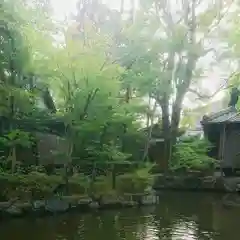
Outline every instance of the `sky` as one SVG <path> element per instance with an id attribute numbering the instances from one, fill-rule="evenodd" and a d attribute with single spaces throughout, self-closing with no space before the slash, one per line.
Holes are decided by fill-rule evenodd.
<path id="1" fill-rule="evenodd" d="M 51 0 L 54 11 L 55 17 L 60 20 L 63 20 L 65 17 L 66 16 L 72 12 L 74 12 L 76 7 L 76 4 L 77 0 Z"/>
<path id="2" fill-rule="evenodd" d="M 64 19 L 64 17 L 70 13 L 75 11 L 76 7 L 77 0 L 51 0 L 51 1 L 53 5 L 55 14 L 58 19 Z M 119 0 L 104 0 L 104 1 L 109 7 L 114 8 L 120 8 L 121 1 Z M 125 0 L 125 7 L 126 9 L 129 5 L 129 0 Z"/>

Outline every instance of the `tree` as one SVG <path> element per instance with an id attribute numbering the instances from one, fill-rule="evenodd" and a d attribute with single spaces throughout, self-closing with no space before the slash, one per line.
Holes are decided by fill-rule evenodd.
<path id="1" fill-rule="evenodd" d="M 238 57 L 239 59 L 239 22 L 240 20 L 239 15 L 240 7 L 239 3 L 234 1 L 234 7 L 231 12 L 228 16 L 227 20 L 228 28 L 223 31 L 222 32 L 220 36 L 219 36 L 223 42 L 226 46 L 220 54 L 219 59 L 227 66 L 227 70 L 231 73 L 229 80 L 227 83 L 228 91 L 229 89 L 228 94 L 225 94 L 225 101 L 229 102 L 230 96 L 230 90 L 236 88 L 240 89 L 239 88 L 240 79 L 239 64 Z M 239 109 L 239 101 L 236 107 Z"/>
<path id="2" fill-rule="evenodd" d="M 32 4 L 28 1 L 13 1 L 9 0 L 3 2 L 1 5 L 1 20 L 3 24 L 1 26 L 0 32 L 2 40 L 1 49 L 1 54 L 0 73 L 2 85 L 1 86 L 2 97 L 1 106 L 2 104 L 1 114 L 6 115 L 13 114 L 17 115 L 33 111 L 35 107 L 35 93 L 37 93 L 36 84 L 36 78 L 41 70 L 38 63 L 40 58 L 43 63 L 43 56 L 46 56 L 47 49 L 52 45 L 53 38 L 51 34 L 53 30 L 53 25 L 51 21 L 48 17 L 50 10 L 48 12 L 49 5 L 48 1 L 36 1 Z M 42 48 L 38 46 L 44 46 Z"/>
<path id="3" fill-rule="evenodd" d="M 60 115 L 64 119 L 66 127 L 66 137 L 70 141 L 69 151 L 66 157 L 71 158 L 73 150 L 78 149 L 78 158 L 94 159 L 95 158 L 112 160 L 120 158 L 124 159 L 131 155 L 131 147 L 126 145 L 122 154 L 123 142 L 130 141 L 137 141 L 140 137 L 138 130 L 140 126 L 138 120 L 146 107 L 137 99 L 130 104 L 126 104 L 121 98 L 122 84 L 121 80 L 126 70 L 111 58 L 112 37 L 115 33 L 110 21 L 107 20 L 105 14 L 113 19 L 117 17 L 105 5 L 101 5 L 94 18 L 89 7 L 80 7 L 79 12 L 87 18 L 84 22 L 84 35 L 82 31 L 72 32 L 66 28 L 68 23 L 56 24 L 50 16 L 51 10 L 48 1 L 40 2 L 16 1 L 17 8 L 16 12 L 6 11 L 13 6 L 13 2 L 8 0 L 3 11 L 7 30 L 11 29 L 11 34 L 8 38 L 2 52 L 2 57 L 7 60 L 1 62 L 1 73 L 5 80 L 14 79 L 14 82 L 5 82 L 3 89 L 7 95 L 11 92 L 12 104 L 11 118 L 34 117 L 39 117 L 38 100 L 41 96 L 47 108 L 53 116 Z M 9 118 L 9 107 L 5 103 L 5 96 L 2 100 L 6 106 L 6 114 Z M 11 43 L 21 42 L 16 50 Z M 9 64 L 14 62 L 16 69 L 10 69 Z M 15 14 L 20 21 L 16 23 L 12 15 Z M 54 38 L 57 31 L 57 37 L 63 37 L 63 39 Z M 128 129 L 128 133 L 124 133 L 124 129 Z M 90 4 L 99 4 L 94 2 Z M 7 50 L 8 46 L 11 52 Z"/>
<path id="4" fill-rule="evenodd" d="M 201 69 L 198 62 L 209 53 L 215 50 L 207 45 L 207 41 L 214 38 L 220 22 L 229 10 L 230 5 L 226 2 L 213 1 L 210 5 L 205 6 L 203 1 L 183 1 L 176 6 L 170 1 L 154 1 L 140 1 L 140 8 L 136 13 L 136 19 L 133 25 L 125 29 L 125 41 L 120 49 L 120 54 L 126 57 L 131 64 L 131 68 L 128 74 L 135 75 L 131 82 L 132 86 L 136 88 L 144 95 L 150 95 L 157 103 L 161 108 L 162 116 L 162 123 L 165 141 L 165 161 L 162 168 L 167 169 L 168 162 L 171 157 L 172 148 L 175 144 L 182 111 L 183 101 L 189 91 L 196 85 L 197 81 L 201 76 Z"/>
<path id="5" fill-rule="evenodd" d="M 161 1 L 155 0 L 141 1 L 138 9 L 133 5 L 126 19 L 122 0 L 119 11 L 112 10 L 100 1 L 78 1 L 78 13 L 74 19 L 74 24 L 68 27 L 69 22 L 57 23 L 52 20 L 49 1 L 19 1 L 7 0 L 1 6 L 4 23 L 0 33 L 4 43 L 1 47 L 1 60 L 0 67 L 1 81 L 5 83 L 1 90 L 5 95 L 1 94 L 1 104 L 5 106 L 6 115 L 12 118 L 26 116 L 39 111 L 37 105 L 38 97 L 42 97 L 49 113 L 53 116 L 60 116 L 64 119 L 66 127 L 65 136 L 71 142 L 67 156 L 71 158 L 76 148 L 78 158 L 97 159 L 125 159 L 133 152 L 129 143 L 135 141 L 146 140 L 141 159 L 146 160 L 150 143 L 152 127 L 144 138 L 138 131 L 142 124 L 142 119 L 148 115 L 148 121 L 153 123 L 156 115 L 160 116 L 165 140 L 165 160 L 162 167 L 167 168 L 177 137 L 181 118 L 184 114 L 183 110 L 183 103 L 189 92 L 199 95 L 199 83 L 201 79 L 202 69 L 200 63 L 213 49 L 206 42 L 215 38 L 219 24 L 227 15 L 230 5 L 224 1 L 214 1 L 206 7 L 203 1 L 193 0 L 189 1 L 185 0 L 175 5 L 170 1 Z M 18 6 L 12 13 L 10 10 L 14 3 Z M 145 98 L 151 99 L 148 104 Z"/>

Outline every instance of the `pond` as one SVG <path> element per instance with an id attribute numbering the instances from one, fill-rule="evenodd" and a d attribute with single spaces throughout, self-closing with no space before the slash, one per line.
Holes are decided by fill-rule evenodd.
<path id="1" fill-rule="evenodd" d="M 240 208 L 225 206 L 224 202 L 226 197 L 221 195 L 214 195 L 199 193 L 165 193 L 160 194 L 160 202 L 158 206 L 130 209 L 123 209 L 116 211 L 104 211 L 85 214 L 75 213 L 67 214 L 36 219 L 17 219 L 0 223 L 0 239 L 5 240 L 25 240 L 29 239 L 40 240 L 112 240 L 153 240 L 157 239 L 162 240 L 240 240 Z"/>

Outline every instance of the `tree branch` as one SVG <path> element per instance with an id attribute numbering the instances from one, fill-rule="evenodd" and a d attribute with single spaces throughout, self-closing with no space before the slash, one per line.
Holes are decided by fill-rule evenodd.
<path id="1" fill-rule="evenodd" d="M 219 16 L 218 20 L 216 15 L 216 17 L 213 21 L 213 23 L 216 19 L 217 20 L 216 23 L 212 24 L 212 26 L 209 26 L 208 30 L 200 40 L 199 43 L 201 43 L 205 40 L 203 39 L 206 39 L 208 35 L 212 33 L 215 28 L 218 27 L 221 22 L 229 11 L 234 2 L 235 1 L 232 1 L 227 8 L 222 14 L 220 12 L 221 16 Z"/>
<path id="2" fill-rule="evenodd" d="M 229 80 L 233 77 L 237 75 L 234 71 L 227 79 L 224 79 L 224 82 L 213 94 L 209 95 L 205 95 L 200 93 L 196 90 L 190 88 L 189 87 L 188 92 L 190 92 L 198 96 L 197 100 L 198 99 L 209 99 L 213 97 L 218 93 L 221 91 L 228 89 L 232 87 L 232 85 L 229 85 Z"/>
<path id="3" fill-rule="evenodd" d="M 167 1 L 155 1 L 155 9 L 156 11 L 158 16 L 160 16 L 159 12 L 162 10 L 163 16 L 163 20 L 162 22 L 160 17 L 159 20 L 165 28 L 165 29 L 169 36 L 170 36 L 173 30 L 175 24 L 172 17 L 171 12 L 169 9 L 168 4 L 167 6 Z"/>
<path id="4" fill-rule="evenodd" d="M 224 85 L 223 83 L 213 94 L 209 95 L 202 94 L 196 90 L 190 88 L 189 87 L 188 92 L 190 92 L 198 96 L 199 97 L 195 99 L 197 100 L 200 99 L 204 100 L 205 98 L 205 100 L 213 98 L 213 97 L 219 93 L 219 92 L 227 89 L 231 87 L 228 84 L 229 79 L 225 79 Z"/>
<path id="5" fill-rule="evenodd" d="M 87 115 L 87 113 L 89 106 L 94 99 L 96 95 L 99 90 L 99 88 L 95 88 L 97 89 L 91 91 L 88 95 L 83 111 L 81 115 L 80 116 L 80 120 L 83 120 Z"/>

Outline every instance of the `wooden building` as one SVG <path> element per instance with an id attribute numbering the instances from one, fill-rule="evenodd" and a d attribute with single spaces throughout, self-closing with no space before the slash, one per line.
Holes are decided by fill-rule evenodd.
<path id="1" fill-rule="evenodd" d="M 18 129 L 27 132 L 32 136 L 31 145 L 27 147 L 21 146 L 16 146 L 17 156 L 17 161 L 25 165 L 63 165 L 66 161 L 66 153 L 68 150 L 69 145 L 67 140 L 62 136 L 64 136 L 65 128 L 64 123 L 62 119 L 48 116 L 49 117 L 43 117 L 40 119 L 35 118 L 33 119 L 16 119 L 12 120 L 11 124 L 13 129 Z M 0 136 L 4 136 L 4 134 L 8 133 L 10 128 L 10 120 L 4 117 L 0 117 Z M 0 143 L 0 157 L 6 157 L 8 154 L 8 148 Z"/>
<path id="2" fill-rule="evenodd" d="M 163 161 L 165 143 L 164 138 L 162 127 L 163 126 L 159 123 L 157 123 L 152 126 L 152 127 L 148 127 L 141 130 L 146 134 L 147 136 L 151 128 L 152 128 L 152 132 L 151 137 L 150 144 L 148 152 L 148 157 L 151 162 L 160 163 L 162 163 L 164 160 Z M 177 137 L 179 138 L 183 136 L 186 133 L 184 129 L 179 128 L 178 134 Z"/>
<path id="3" fill-rule="evenodd" d="M 232 176 L 236 174 L 240 169 L 240 113 L 233 105 L 227 108 L 216 113 L 210 114 L 208 116 L 204 116 L 201 122 L 203 126 L 205 136 L 213 145 L 209 152 L 209 156 L 219 160 L 219 165 L 222 170 L 226 176 Z"/>

